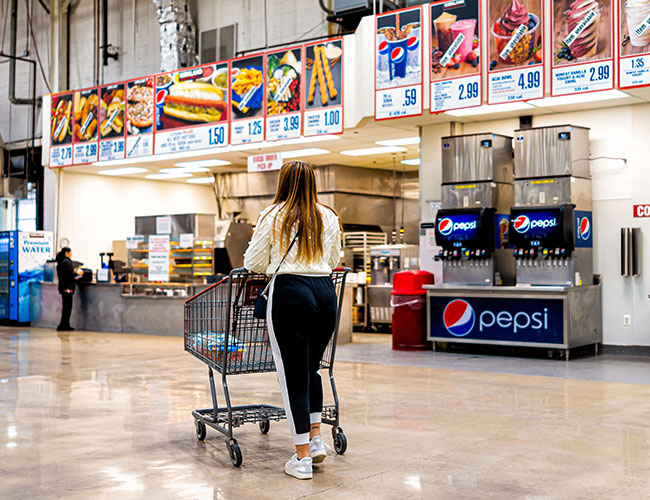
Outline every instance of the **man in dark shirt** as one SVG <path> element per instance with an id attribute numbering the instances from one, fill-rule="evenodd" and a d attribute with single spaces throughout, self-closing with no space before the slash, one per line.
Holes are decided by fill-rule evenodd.
<path id="1" fill-rule="evenodd" d="M 72 309 L 72 304 L 73 296 L 76 286 L 76 278 L 77 274 L 71 260 L 71 249 L 65 246 L 57 255 L 57 260 L 58 290 L 62 297 L 62 307 L 60 323 L 57 328 L 57 331 L 71 331 L 75 329 L 70 326 L 70 317 Z"/>

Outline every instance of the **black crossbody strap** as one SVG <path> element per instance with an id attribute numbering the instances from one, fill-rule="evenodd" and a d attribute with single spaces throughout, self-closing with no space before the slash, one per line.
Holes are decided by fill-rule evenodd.
<path id="1" fill-rule="evenodd" d="M 299 232 L 297 231 L 282 259 L 275 271 L 274 275 L 276 275 L 281 267 L 296 241 L 298 237 Z M 271 281 L 269 279 L 269 281 L 264 289 L 261 293 L 262 296 L 267 297 L 267 293 L 270 286 Z"/>

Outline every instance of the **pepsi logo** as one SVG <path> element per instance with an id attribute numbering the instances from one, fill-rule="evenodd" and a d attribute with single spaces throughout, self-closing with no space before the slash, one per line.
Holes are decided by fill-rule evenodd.
<path id="1" fill-rule="evenodd" d="M 407 44 L 408 48 L 409 51 L 416 50 L 419 46 L 419 38 L 416 36 L 411 36 L 408 40 Z"/>
<path id="2" fill-rule="evenodd" d="M 439 222 L 438 229 L 441 234 L 445 236 L 449 235 L 452 232 L 453 228 L 453 221 L 449 218 L 444 218 Z"/>
<path id="3" fill-rule="evenodd" d="M 384 55 L 388 54 L 389 51 L 388 46 L 388 42 L 385 40 L 383 40 L 383 41 L 379 43 L 378 50 L 380 54 Z"/>
<path id="4" fill-rule="evenodd" d="M 471 332 L 475 323 L 475 314 L 474 310 L 468 302 L 460 299 L 455 299 L 448 303 L 443 312 L 443 322 L 444 326 L 449 333 L 456 337 L 461 337 L 465 336 Z"/>
<path id="5" fill-rule="evenodd" d="M 394 63 L 400 63 L 404 60 L 406 56 L 406 52 L 403 47 L 397 47 L 392 50 L 391 55 L 391 61 Z"/>
<path id="6" fill-rule="evenodd" d="M 528 230 L 530 226 L 530 219 L 525 215 L 520 215 L 515 219 L 514 224 L 514 229 L 519 233 L 526 233 Z"/>
<path id="7" fill-rule="evenodd" d="M 591 228 L 591 224 L 588 218 L 589 217 L 584 217 L 580 220 L 579 229 L 581 239 L 586 240 L 588 240 L 590 236 Z"/>

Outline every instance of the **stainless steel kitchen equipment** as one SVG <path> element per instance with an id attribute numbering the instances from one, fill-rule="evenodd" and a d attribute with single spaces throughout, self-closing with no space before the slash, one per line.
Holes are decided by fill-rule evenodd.
<path id="1" fill-rule="evenodd" d="M 371 268 L 371 281 L 367 294 L 370 313 L 370 322 L 390 324 L 391 320 L 390 292 L 392 288 L 392 278 L 395 273 L 406 270 L 419 268 L 419 249 L 417 245 L 399 244 L 395 245 L 380 245 L 370 248 Z"/>
<path id="2" fill-rule="evenodd" d="M 443 263 L 443 282 L 448 284 L 489 286 L 495 284 L 514 284 L 514 260 L 508 248 L 509 220 L 508 214 L 514 199 L 512 150 L 512 138 L 489 133 L 448 137 L 442 137 L 442 207 L 437 213 L 435 227 L 436 242 L 441 248 L 438 257 Z"/>
<path id="3" fill-rule="evenodd" d="M 549 127 L 515 130 L 515 201 L 511 211 L 511 241 L 516 261 L 517 284 L 573 286 L 588 285 L 592 284 L 593 266 L 592 194 L 589 163 L 589 129 L 571 125 L 561 125 Z"/>

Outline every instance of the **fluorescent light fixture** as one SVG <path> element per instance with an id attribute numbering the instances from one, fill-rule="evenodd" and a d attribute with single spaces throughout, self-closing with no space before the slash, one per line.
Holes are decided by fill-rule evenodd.
<path id="1" fill-rule="evenodd" d="M 198 177 L 196 178 L 192 178 L 187 180 L 188 183 L 197 184 L 207 184 L 216 182 L 214 177 Z"/>
<path id="2" fill-rule="evenodd" d="M 283 160 L 286 159 L 302 157 L 320 155 L 325 154 L 329 154 L 330 152 L 329 150 L 318 148 L 305 148 L 307 149 L 302 149 L 283 152 L 281 154 Z"/>
<path id="3" fill-rule="evenodd" d="M 140 173 L 147 172 L 148 170 L 144 168 L 134 167 L 127 167 L 123 168 L 104 170 L 100 171 L 98 174 L 111 176 L 128 175 Z"/>
<path id="4" fill-rule="evenodd" d="M 416 159 L 406 159 L 401 161 L 401 164 L 413 166 L 415 165 L 416 166 L 421 164 L 421 160 L 418 158 L 414 158 Z"/>
<path id="5" fill-rule="evenodd" d="M 230 146 L 230 151 L 243 151 L 286 146 L 293 145 L 304 144 L 336 140 L 341 139 L 336 135 L 320 135 L 322 136 L 306 137 L 302 136 L 298 138 L 275 141 L 268 141 L 257 143 L 244 144 L 232 146 Z"/>
<path id="6" fill-rule="evenodd" d="M 178 173 L 173 174 L 171 173 L 167 173 L 151 174 L 146 176 L 147 179 L 158 180 L 163 180 L 180 178 L 184 178 L 191 177 L 191 173 L 183 172 L 182 169 L 178 169 Z"/>
<path id="7" fill-rule="evenodd" d="M 446 115 L 458 117 L 480 115 L 506 112 L 533 109 L 533 105 L 523 102 L 516 102 L 512 103 L 508 103 L 489 105 L 484 105 L 476 107 L 454 110 L 445 112 Z"/>
<path id="8" fill-rule="evenodd" d="M 618 90 L 608 90 L 606 91 L 592 92 L 581 94 L 573 94 L 555 97 L 548 97 L 530 102 L 537 107 L 550 107 L 584 103 L 602 101 L 625 98 L 631 96 Z"/>
<path id="9" fill-rule="evenodd" d="M 382 146 L 400 146 L 420 144 L 420 136 L 414 136 L 412 137 L 389 140 L 377 141 L 376 144 Z"/>
<path id="10" fill-rule="evenodd" d="M 369 148 L 350 150 L 341 151 L 341 154 L 348 156 L 355 156 L 378 155 L 392 153 L 403 152 L 407 150 L 405 148 L 396 146 L 390 147 L 381 147 Z"/>
<path id="11" fill-rule="evenodd" d="M 189 167 L 185 168 L 174 167 L 170 168 L 164 168 L 160 170 L 161 173 L 170 174 L 175 174 L 180 172 L 187 173 L 191 173 L 208 172 L 210 169 L 203 167 Z"/>
<path id="12" fill-rule="evenodd" d="M 222 148 L 207 149 L 177 153 L 163 154 L 127 159 L 95 162 L 92 165 L 99 166 L 111 166 L 135 164 L 150 162 L 182 160 L 186 158 L 215 154 L 219 154 L 230 151 L 229 147 Z"/>
<path id="13" fill-rule="evenodd" d="M 207 160 L 200 160 L 188 162 L 175 163 L 176 167 L 186 168 L 203 167 L 217 167 L 222 166 L 231 165 L 231 162 L 225 160 L 215 159 L 211 159 Z"/>

